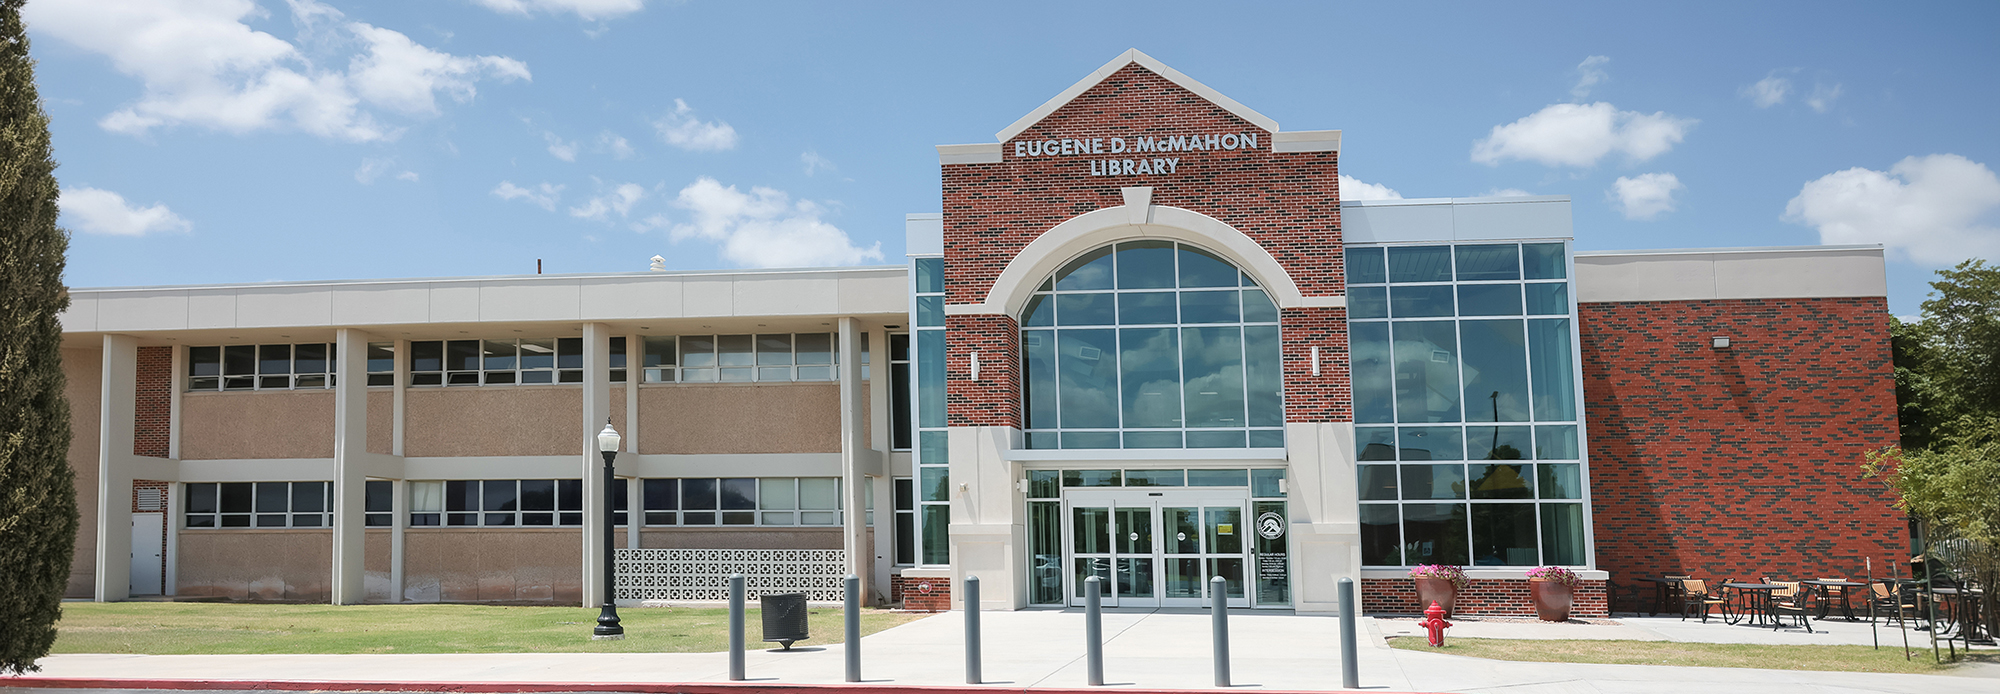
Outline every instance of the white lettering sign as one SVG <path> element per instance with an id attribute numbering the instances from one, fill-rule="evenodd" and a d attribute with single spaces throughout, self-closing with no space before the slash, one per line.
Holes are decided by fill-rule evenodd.
<path id="1" fill-rule="evenodd" d="M 1211 134 L 1192 133 L 1184 135 L 1140 136 L 1129 140 L 1124 137 L 1019 139 L 1013 143 L 1014 158 L 1060 157 L 1151 153 L 1155 154 L 1218 151 L 1253 150 L 1259 148 L 1259 135 L 1255 133 L 1219 133 Z M 1093 158 L 1088 161 L 1090 176 L 1145 176 L 1176 173 L 1182 157 L 1152 157 L 1148 158 Z"/>

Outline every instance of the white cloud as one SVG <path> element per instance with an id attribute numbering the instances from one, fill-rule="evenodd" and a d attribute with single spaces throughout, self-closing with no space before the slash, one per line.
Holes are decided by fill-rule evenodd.
<path id="1" fill-rule="evenodd" d="M 251 0 L 73 0 L 29 3 L 22 12 L 36 30 L 109 58 L 115 70 L 142 82 L 140 98 L 104 116 L 98 125 L 110 131 L 139 135 L 160 128 L 188 124 L 241 133 L 283 127 L 337 140 L 366 141 L 393 138 L 395 129 L 380 124 L 369 106 L 410 114 L 437 114 L 434 94 L 441 91 L 461 102 L 472 98 L 476 80 L 528 78 L 527 68 L 521 62 L 498 56 L 455 57 L 416 44 L 400 33 L 359 22 L 328 29 L 344 17 L 339 11 L 313 0 L 287 0 L 301 37 L 317 46 L 354 52 L 347 72 L 318 66 L 295 44 L 250 27 L 243 20 L 268 14 Z"/>
<path id="2" fill-rule="evenodd" d="M 594 21 L 619 17 L 643 9 L 645 0 L 473 0 L 478 4 L 496 12 L 526 16 L 536 12 L 551 14 L 569 12 L 586 21 Z"/>
<path id="3" fill-rule="evenodd" d="M 355 181 L 365 185 L 369 185 L 396 167 L 396 161 L 392 158 L 365 158 L 354 173 Z M 412 171 L 405 170 L 400 173 L 395 174 L 394 178 L 415 183 L 418 179 L 418 174 Z"/>
<path id="4" fill-rule="evenodd" d="M 884 257 L 878 242 L 866 248 L 856 247 L 847 233 L 821 219 L 824 209 L 811 201 L 792 202 L 786 192 L 755 186 L 748 194 L 704 176 L 680 191 L 674 205 L 691 212 L 693 223 L 676 225 L 669 231 L 670 240 L 701 239 L 720 244 L 723 258 L 742 267 L 799 267 L 859 264 L 867 260 L 881 261 Z"/>
<path id="5" fill-rule="evenodd" d="M 569 214 L 573 217 L 598 221 L 608 221 L 608 214 L 614 211 L 622 218 L 627 216 L 634 205 L 646 195 L 645 189 L 637 184 L 626 183 L 617 186 L 608 193 L 591 198 L 581 206 L 569 208 Z"/>
<path id="6" fill-rule="evenodd" d="M 550 184 L 545 182 L 533 189 L 516 186 L 509 181 L 503 180 L 490 194 L 505 200 L 523 199 L 548 211 L 553 211 L 564 186 Z"/>
<path id="7" fill-rule="evenodd" d="M 1338 177 L 1338 183 L 1341 200 L 1367 200 L 1398 199 L 1404 198 L 1400 193 L 1384 185 L 1367 183 L 1341 173 Z"/>
<path id="8" fill-rule="evenodd" d="M 567 162 L 575 162 L 579 144 L 575 142 L 566 142 L 559 136 L 552 132 L 545 132 L 544 137 L 548 145 L 547 149 L 552 156 Z"/>
<path id="9" fill-rule="evenodd" d="M 734 148 L 737 143 L 737 135 L 733 128 L 725 122 L 719 120 L 704 122 L 697 119 L 692 115 L 693 109 L 680 99 L 675 99 L 676 107 L 652 123 L 662 140 L 674 146 L 693 151 L 720 151 Z"/>
<path id="10" fill-rule="evenodd" d="M 1496 187 L 1479 194 L 1477 197 L 1524 197 L 1536 195 L 1533 193 L 1525 190 L 1514 188 L 1500 188 Z"/>
<path id="11" fill-rule="evenodd" d="M 1805 102 L 1818 113 L 1825 113 L 1830 110 L 1834 101 L 1844 92 L 1843 85 L 1836 83 L 1829 87 L 1823 83 L 1817 83 L 1812 93 L 1806 97 Z"/>
<path id="12" fill-rule="evenodd" d="M 1633 111 L 1620 111 L 1606 101 L 1587 104 L 1554 104 L 1510 124 L 1494 126 L 1489 137 L 1476 143 L 1471 154 L 1471 161 L 1493 165 L 1509 159 L 1534 161 L 1549 166 L 1590 167 L 1609 154 L 1620 153 L 1636 162 L 1648 160 L 1666 152 L 1683 140 L 1688 130 L 1699 121 L 1658 112 L 1649 115 Z"/>
<path id="13" fill-rule="evenodd" d="M 1743 86 L 1738 93 L 1751 100 L 1757 108 L 1766 108 L 1783 103 L 1787 99 L 1793 88 L 1791 81 L 1787 78 L 1779 76 L 1775 72 L 1754 84 Z"/>
<path id="14" fill-rule="evenodd" d="M 58 204 L 62 217 L 68 220 L 70 226 L 86 233 L 125 236 L 140 236 L 156 232 L 187 232 L 193 227 L 188 221 L 171 211 L 165 204 L 157 203 L 147 207 L 134 208 L 122 196 L 112 191 L 86 187 L 60 190 Z"/>
<path id="15" fill-rule="evenodd" d="M 1588 57 L 1577 66 L 1579 77 L 1577 84 L 1572 88 L 1571 93 L 1575 99 L 1580 101 L 1588 97 L 1594 86 L 1609 80 L 1608 73 L 1601 68 L 1611 60 L 1607 56 L 1595 55 Z"/>
<path id="16" fill-rule="evenodd" d="M 837 171 L 837 167 L 829 160 L 819 155 L 815 151 L 809 150 L 802 153 L 800 157 L 806 175 L 812 176 L 818 171 L 822 170 L 830 172 Z"/>
<path id="17" fill-rule="evenodd" d="M 1823 244 L 1879 243 L 1924 265 L 1946 266 L 1971 257 L 2000 258 L 2000 178 L 1985 165 L 1954 154 L 1937 154 L 1921 157 L 1906 157 L 1885 172 L 1857 167 L 1832 173 L 1805 184 L 1798 196 L 1788 202 L 1783 220 L 1816 227 Z"/>
<path id="18" fill-rule="evenodd" d="M 599 137 L 599 145 L 600 151 L 607 151 L 612 154 L 615 159 L 624 160 L 633 158 L 636 152 L 627 139 L 613 132 L 607 130 L 602 132 Z"/>
<path id="19" fill-rule="evenodd" d="M 1677 203 L 1673 195 L 1686 188 L 1673 173 L 1649 173 L 1633 177 L 1618 177 L 1606 196 L 1627 220 L 1653 221 L 1661 214 L 1674 210 Z"/>

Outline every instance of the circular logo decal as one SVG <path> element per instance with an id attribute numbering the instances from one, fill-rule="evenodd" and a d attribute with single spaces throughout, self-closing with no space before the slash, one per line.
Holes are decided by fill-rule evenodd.
<path id="1" fill-rule="evenodd" d="M 932 588 L 931 584 L 927 582 L 923 582 L 918 585 L 918 589 L 920 593 L 928 594 L 928 593 L 932 592 Z"/>
<path id="2" fill-rule="evenodd" d="M 1275 540 L 1285 535 L 1286 523 L 1282 515 L 1275 511 L 1266 511 L 1257 517 L 1256 524 L 1258 535 L 1267 540 Z"/>

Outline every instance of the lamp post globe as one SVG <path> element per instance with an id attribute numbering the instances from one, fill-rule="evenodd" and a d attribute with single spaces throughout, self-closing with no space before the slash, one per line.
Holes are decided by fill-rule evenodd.
<path id="1" fill-rule="evenodd" d="M 623 439 L 607 420 L 605 428 L 597 435 L 598 447 L 603 459 L 603 537 L 604 579 L 602 607 L 592 634 L 592 639 L 622 639 L 625 634 L 615 608 L 615 578 L 614 507 L 611 490 L 616 481 L 614 470 L 614 458 Z"/>

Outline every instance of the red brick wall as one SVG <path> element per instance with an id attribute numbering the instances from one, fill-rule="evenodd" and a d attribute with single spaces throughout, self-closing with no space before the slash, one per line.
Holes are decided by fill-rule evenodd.
<path id="1" fill-rule="evenodd" d="M 1536 617 L 1527 579 L 1474 579 L 1454 597 L 1454 615 Z M 1361 579 L 1363 613 L 1420 614 L 1428 605 L 1419 605 L 1413 580 L 1408 578 L 1389 579 Z M 1606 582 L 1601 580 L 1584 580 L 1574 589 L 1571 617 L 1608 617 Z"/>
<path id="2" fill-rule="evenodd" d="M 1618 589 L 1652 591 L 1636 577 L 1682 574 L 1710 580 L 1766 575 L 1791 578 L 1859 575 L 1866 556 L 1879 567 L 1907 555 L 1906 524 L 1880 481 L 1862 480 L 1858 468 L 1865 451 L 1898 443 L 1886 304 L 1883 298 L 1845 298 L 1598 303 L 1580 304 L 1579 313 L 1597 566 L 1609 571 Z M 1711 337 L 1730 336 L 1728 349 L 1712 349 Z"/>
<path id="3" fill-rule="evenodd" d="M 1123 204 L 1121 186 L 1151 186 L 1153 203 L 1196 211 L 1231 225 L 1271 252 L 1305 296 L 1344 295 L 1338 187 L 1338 155 L 1334 152 L 1273 153 L 1271 134 L 1134 63 L 1113 74 L 1003 145 L 1001 163 L 942 165 L 946 303 L 957 305 L 982 302 L 998 275 L 1023 247 L 1048 229 L 1079 214 Z M 1311 378 L 1307 355 L 1289 346 L 1285 360 L 1290 421 L 1347 421 L 1350 417 L 1343 310 L 1285 311 L 1285 341 L 1303 345 L 1310 331 L 1322 349 L 1321 378 Z M 947 390 L 951 425 L 1020 425 L 1017 363 L 1008 360 L 1005 378 L 976 384 L 961 377 L 967 352 L 980 350 L 983 376 L 991 349 L 1017 359 L 1013 321 L 969 321 L 948 317 L 951 378 Z M 1255 134 L 1257 147 L 1159 154 L 1135 153 L 1015 158 L 1014 142 L 1054 139 L 1188 135 L 1193 134 Z M 1092 159 L 1178 157 L 1175 171 L 1166 175 L 1090 176 Z"/>
<path id="4" fill-rule="evenodd" d="M 901 603 L 903 609 L 910 611 L 933 612 L 942 612 L 951 610 L 951 581 L 947 578 L 918 578 L 896 575 L 891 577 L 891 603 Z M 923 586 L 929 586 L 929 591 L 924 590 Z"/>
<path id="5" fill-rule="evenodd" d="M 134 455 L 164 458 L 169 456 L 169 445 L 172 389 L 174 384 L 172 369 L 173 346 L 142 346 L 137 349 L 137 372 L 135 392 L 135 422 Z"/>
<path id="6" fill-rule="evenodd" d="M 1020 332 L 1017 321 L 1013 317 L 989 315 L 951 315 L 946 318 L 947 351 L 946 365 L 948 426 L 1020 426 L 1021 414 L 1019 351 Z M 971 353 L 979 352 L 980 380 L 973 381 L 970 367 Z"/>

